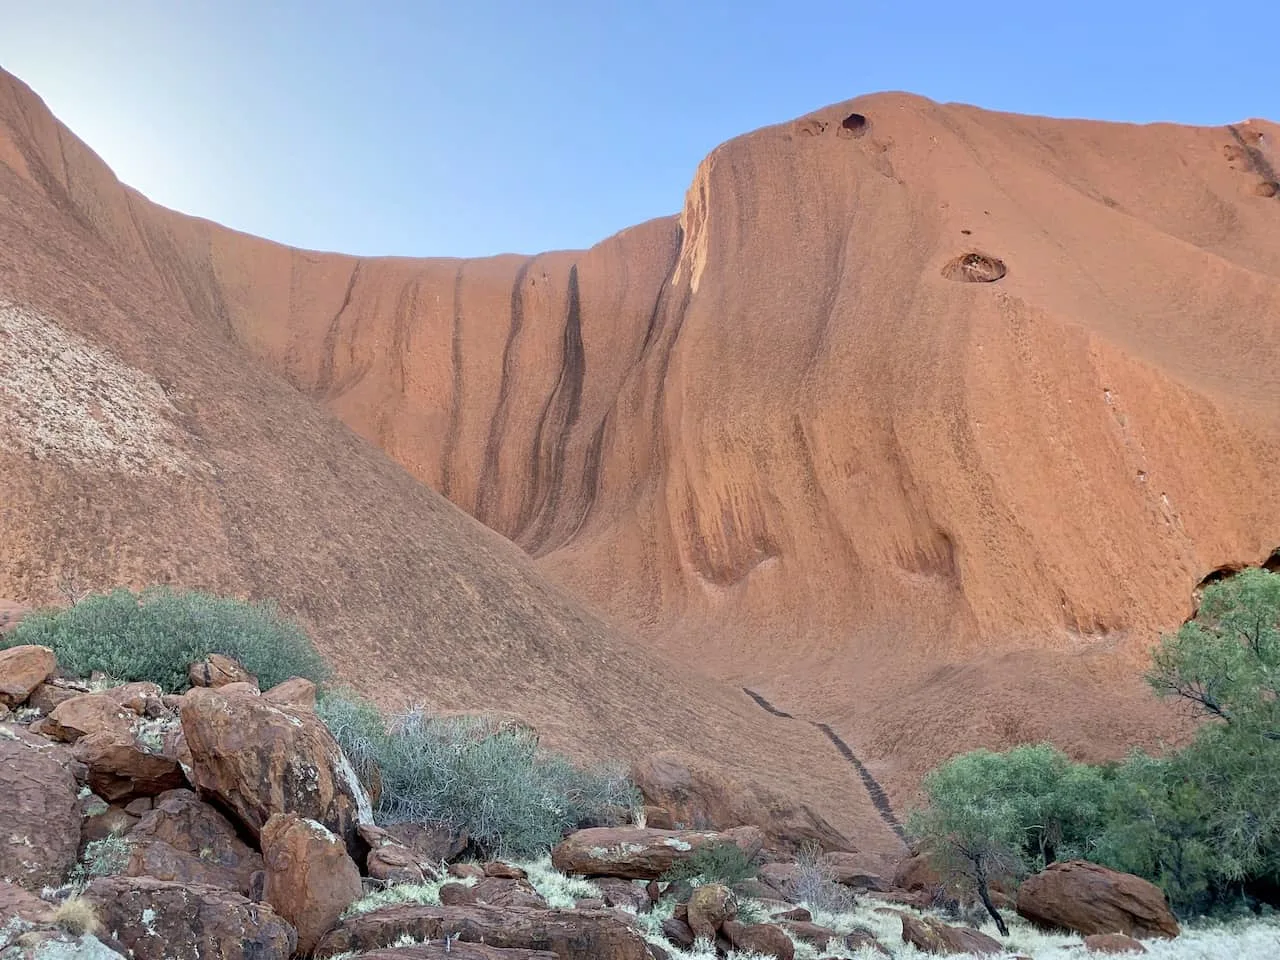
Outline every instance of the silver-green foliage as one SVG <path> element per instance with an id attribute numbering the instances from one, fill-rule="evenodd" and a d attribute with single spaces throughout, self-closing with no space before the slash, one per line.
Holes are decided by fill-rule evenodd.
<path id="1" fill-rule="evenodd" d="M 380 783 L 380 796 L 375 814 L 380 823 L 409 822 L 443 823 L 464 829 L 485 854 L 507 857 L 536 857 L 551 849 L 567 831 L 583 825 L 616 823 L 636 802 L 634 788 L 623 774 L 611 768 L 586 769 L 557 754 L 540 748 L 535 734 L 527 729 L 473 717 L 435 717 L 418 708 L 384 721 L 372 706 L 354 697 L 330 693 L 321 699 L 317 711 L 335 735 L 359 776 L 369 784 L 376 775 Z"/>
<path id="2" fill-rule="evenodd" d="M 82 677 L 99 670 L 120 681 L 150 681 L 173 693 L 188 688 L 187 666 L 217 652 L 235 658 L 258 677 L 264 689 L 296 675 L 320 682 L 329 676 L 329 669 L 302 629 L 270 603 L 244 601 L 207 594 L 155 587 L 137 594 L 124 589 L 85 597 L 66 609 L 38 611 L 27 617 L 13 633 L 0 638 L 0 647 L 37 643 L 54 649 L 62 668 Z"/>

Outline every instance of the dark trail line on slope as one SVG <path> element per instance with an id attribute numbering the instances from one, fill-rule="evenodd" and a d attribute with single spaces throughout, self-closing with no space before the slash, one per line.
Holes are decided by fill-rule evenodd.
<path id="1" fill-rule="evenodd" d="M 893 810 L 888 795 L 879 782 L 860 760 L 849 746 L 827 723 L 808 720 L 801 722 L 806 722 L 818 729 L 830 740 L 837 750 L 856 770 L 878 814 L 886 824 L 904 843 L 908 842 L 905 830 Z M 775 716 L 788 719 L 801 719 L 776 707 L 760 694 L 743 686 L 743 691 L 763 709 Z"/>

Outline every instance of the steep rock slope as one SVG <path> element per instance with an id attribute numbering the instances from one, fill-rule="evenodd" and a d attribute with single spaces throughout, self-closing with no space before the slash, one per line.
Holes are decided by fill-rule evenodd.
<path id="1" fill-rule="evenodd" d="M 66 155 L 70 138 L 28 107 L 28 177 L 96 231 L 122 268 L 165 289 L 209 332 L 240 342 L 461 508 L 526 549 L 553 578 L 688 664 L 757 688 L 798 713 L 837 724 L 899 794 L 925 766 L 955 747 L 1052 736 L 1081 754 L 1108 754 L 1169 727 L 1136 679 L 1148 642 L 1187 613 L 1197 580 L 1221 564 L 1263 560 L 1279 543 L 1280 200 L 1274 195 L 1280 128 L 1259 120 L 1222 128 L 1122 125 L 1016 117 L 888 93 L 859 99 L 723 144 L 698 169 L 681 215 L 631 228 L 587 251 L 475 260 L 360 259 L 292 250 L 162 210 L 115 183 L 106 169 Z"/>
<path id="2" fill-rule="evenodd" d="M 867 850 L 898 848 L 852 775 L 815 732 L 763 714 L 744 694 L 697 678 L 645 651 L 548 583 L 524 553 L 435 493 L 261 364 L 238 343 L 213 290 L 200 287 L 208 263 L 196 238 L 210 228 L 162 213 L 120 186 L 97 157 L 55 122 L 41 103 L 16 80 L 0 74 L 0 596 L 35 602 L 59 601 L 59 588 L 167 582 L 277 600 L 306 623 L 343 678 L 391 705 L 424 700 L 432 709 L 516 715 L 535 724 L 546 742 L 587 758 L 626 760 L 674 747 L 722 763 L 737 776 L 782 787 L 815 803 Z"/>

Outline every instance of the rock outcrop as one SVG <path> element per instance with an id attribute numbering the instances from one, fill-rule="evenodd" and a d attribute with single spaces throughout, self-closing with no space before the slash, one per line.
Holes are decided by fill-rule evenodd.
<path id="1" fill-rule="evenodd" d="M 465 943 L 481 943 L 505 949 L 536 949 L 550 951 L 562 960 L 652 960 L 649 948 L 638 932 L 611 911 L 575 911 L 527 909 L 509 910 L 479 905 L 443 907 L 425 906 L 395 906 L 348 918 L 321 941 L 315 956 L 323 958 L 350 951 L 368 951 L 389 947 L 405 936 L 418 940 L 452 938 Z"/>
<path id="2" fill-rule="evenodd" d="M 1000 942 L 976 929 L 952 926 L 932 917 L 916 917 L 903 913 L 901 917 L 902 923 L 902 941 L 925 953 L 944 956 L 966 954 L 981 956 L 1002 954 L 1004 950 Z"/>
<path id="3" fill-rule="evenodd" d="M 14 707 L 26 702 L 34 690 L 49 678 L 57 666 L 53 651 L 46 647 L 25 645 L 0 650 L 0 706 Z"/>
<path id="4" fill-rule="evenodd" d="M 202 801 L 191 790 L 177 789 L 157 797 L 153 806 L 129 832 L 131 855 L 125 874 L 132 876 L 146 876 L 163 880 L 220 887 L 248 895 L 254 874 L 264 868 L 260 853 L 241 840 L 234 827 L 221 813 Z"/>
<path id="5" fill-rule="evenodd" d="M 735 844 L 750 858 L 759 852 L 763 843 L 763 836 L 757 827 L 742 827 L 722 832 L 700 831 L 676 831 L 645 828 L 591 828 L 574 832 L 552 850 L 552 862 L 562 873 L 586 876 L 601 876 L 628 879 L 657 879 L 701 847 L 719 844 Z"/>
<path id="6" fill-rule="evenodd" d="M 78 787 L 70 768 L 73 760 L 66 748 L 50 743 L 15 726 L 0 724 L 0 879 L 7 879 L 33 890 L 61 884 L 76 859 L 80 838 L 80 819 L 77 795 Z"/>
<path id="7" fill-rule="evenodd" d="M 213 956 L 225 960 L 290 960 L 298 944 L 294 929 L 265 904 L 252 902 L 236 893 L 210 886 L 162 881 L 149 878 L 107 877 L 92 881 L 83 896 L 96 907 L 105 929 L 110 930 L 132 953 L 134 960 L 205 960 Z"/>
<path id="8" fill-rule="evenodd" d="M 292 924 L 297 932 L 297 950 L 304 955 L 310 955 L 323 936 L 335 925 L 342 914 L 362 893 L 360 873 L 341 840 L 322 825 L 294 814 L 276 814 L 269 819 L 261 830 L 261 844 L 265 869 L 264 898 L 278 914 Z"/>
<path id="9" fill-rule="evenodd" d="M 1016 904 L 1018 913 L 1030 921 L 1048 927 L 1065 929 L 1086 935 L 1119 933 L 1138 938 L 1171 938 L 1179 936 L 1180 928 L 1159 888 L 1146 880 L 1085 861 L 1068 861 L 1050 865 L 1046 870 L 1024 881 L 1019 887 Z"/>
<path id="10" fill-rule="evenodd" d="M 229 696 L 209 688 L 194 688 L 183 697 L 180 716 L 197 788 L 236 815 L 241 824 L 256 838 L 273 814 L 294 814 L 317 821 L 340 838 L 353 859 L 364 859 L 363 841 L 357 836 L 360 824 L 373 822 L 368 797 L 342 751 L 324 724 L 309 711 L 290 712 L 255 697 Z"/>

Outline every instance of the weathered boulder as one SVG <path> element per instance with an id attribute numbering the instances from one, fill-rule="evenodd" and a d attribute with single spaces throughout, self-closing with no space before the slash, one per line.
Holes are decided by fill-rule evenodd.
<path id="1" fill-rule="evenodd" d="M 229 684 L 244 682 L 250 683 L 257 689 L 258 679 L 233 658 L 221 654 L 213 653 L 204 660 L 190 665 L 188 673 L 189 679 L 193 687 L 218 688 Z"/>
<path id="2" fill-rule="evenodd" d="M 297 939 L 294 929 L 266 904 L 252 902 L 235 892 L 205 885 L 178 883 L 147 878 L 118 876 L 95 879 L 85 891 L 84 898 L 95 905 L 104 927 L 129 949 L 136 960 L 286 960 L 296 951 Z"/>
<path id="3" fill-rule="evenodd" d="M 647 828 L 625 827 L 621 828 L 591 828 L 575 832 L 554 848 L 551 861 L 562 873 L 586 876 L 606 876 L 627 879 L 655 879 L 669 871 L 675 864 L 686 860 L 700 847 L 722 843 L 734 843 L 749 857 L 756 856 L 763 844 L 763 836 L 756 827 L 741 827 L 722 832 L 696 831 L 676 831 Z"/>
<path id="4" fill-rule="evenodd" d="M 723 922 L 736 918 L 738 911 L 736 899 L 730 890 L 722 884 L 711 883 L 702 885 L 695 889 L 688 902 L 686 910 L 686 919 L 696 938 L 701 936 L 713 941 Z"/>
<path id="5" fill-rule="evenodd" d="M 856 953 L 861 950 L 870 950 L 885 956 L 892 956 L 891 951 L 878 941 L 872 933 L 866 930 L 854 930 L 844 936 L 844 946 L 850 953 Z"/>
<path id="6" fill-rule="evenodd" d="M 131 855 L 125 874 L 131 876 L 149 876 L 157 879 L 215 886 L 248 895 L 252 876 L 264 867 L 261 855 L 240 839 L 233 826 L 221 813 L 202 801 L 191 790 L 177 789 L 158 796 L 151 810 L 145 813 L 130 833 Z"/>
<path id="7" fill-rule="evenodd" d="M 595 881 L 595 885 L 600 892 L 602 898 L 607 906 L 628 908 L 638 914 L 647 912 L 652 908 L 653 902 L 647 891 L 629 881 L 615 878 L 600 878 Z"/>
<path id="8" fill-rule="evenodd" d="M 65 747 L 51 743 L 16 726 L 0 725 L 0 877 L 32 889 L 60 884 L 76 860 L 80 837 L 80 817 L 76 781 L 70 770 L 73 760 Z"/>
<path id="9" fill-rule="evenodd" d="M 944 956 L 954 954 L 992 955 L 1004 952 L 1000 942 L 976 929 L 950 926 L 932 917 L 916 917 L 902 912 L 901 917 L 903 942 L 911 944 L 922 952 Z"/>
<path id="10" fill-rule="evenodd" d="M 724 937 L 739 951 L 762 956 L 771 956 L 781 960 L 794 960 L 795 946 L 785 932 L 778 927 L 770 924 L 745 924 L 735 921 L 728 921 L 723 926 Z"/>
<path id="11" fill-rule="evenodd" d="M 30 923 L 47 923 L 52 913 L 53 907 L 22 887 L 0 878 L 0 931 L 14 917 Z M 0 947 L 4 943 L 0 939 Z"/>
<path id="12" fill-rule="evenodd" d="M 139 716 L 155 717 L 163 715 L 171 715 L 171 711 L 164 704 L 164 695 L 161 687 L 155 683 L 144 681 L 135 681 L 108 688 L 101 691 L 101 695 L 113 701 L 121 707 Z"/>
<path id="13" fill-rule="evenodd" d="M 114 733 L 123 736 L 131 736 L 134 725 L 139 718 L 136 712 L 123 706 L 113 697 L 105 693 L 89 693 L 76 696 L 59 703 L 44 720 L 41 730 L 42 734 L 56 740 L 72 743 L 87 735 L 102 732 Z"/>
<path id="14" fill-rule="evenodd" d="M 57 661 L 54 653 L 50 648 L 36 645 L 23 645 L 0 650 L 0 705 L 15 707 L 26 702 L 34 690 L 48 679 L 57 670 Z"/>
<path id="15" fill-rule="evenodd" d="M 423 870 L 411 853 L 406 847 L 392 841 L 370 850 L 366 860 L 366 871 L 369 877 L 389 884 L 410 883 L 422 883 L 425 878 Z"/>
<path id="16" fill-rule="evenodd" d="M 527 879 L 527 872 L 523 869 L 501 861 L 488 861 L 482 867 L 485 877 L 505 879 Z"/>
<path id="17" fill-rule="evenodd" d="M 114 804 L 108 805 L 100 798 L 92 795 L 81 799 L 80 804 L 81 819 L 80 838 L 80 855 L 83 856 L 86 844 L 112 836 L 127 836 L 140 819 L 132 815 L 122 806 Z"/>
<path id="18" fill-rule="evenodd" d="M 28 697 L 27 704 L 46 716 L 54 710 L 61 703 L 87 692 L 56 678 L 52 678 L 37 686 Z"/>
<path id="19" fill-rule="evenodd" d="M 777 925 L 781 927 L 794 938 L 819 948 L 824 948 L 831 940 L 839 940 L 839 934 L 833 930 L 810 921 L 793 920 L 779 922 Z"/>
<path id="20" fill-rule="evenodd" d="M 440 888 L 440 899 L 442 904 L 449 905 L 482 904 L 498 907 L 543 909 L 547 907 L 546 901 L 526 879 L 488 877 L 470 886 L 460 883 L 447 883 Z"/>
<path id="21" fill-rule="evenodd" d="M 433 941 L 426 943 L 385 949 L 356 955 L 352 960 L 558 960 L 557 955 L 547 951 L 519 949 L 504 949 L 477 943 Z"/>
<path id="22" fill-rule="evenodd" d="M 447 825 L 404 822 L 389 825 L 386 830 L 390 837 L 410 850 L 419 864 L 435 867 L 451 862 L 465 851 L 469 842 L 469 836 L 465 830 Z"/>
<path id="23" fill-rule="evenodd" d="M 630 776 L 644 797 L 648 825 L 655 828 L 691 830 L 724 830 L 744 826 L 756 826 L 763 832 L 766 846 L 790 852 L 809 842 L 815 842 L 824 850 L 850 851 L 854 848 L 850 841 L 810 807 L 760 785 L 740 782 L 706 762 L 672 751 L 653 754 L 633 764 Z"/>
<path id="24" fill-rule="evenodd" d="M 469 879 L 479 880 L 484 879 L 484 875 L 483 866 L 476 863 L 464 862 L 458 863 L 450 864 L 447 871 L 448 875 L 464 880 Z"/>
<path id="25" fill-rule="evenodd" d="M 662 921 L 661 925 L 662 933 L 670 943 L 683 950 L 688 950 L 692 948 L 695 942 L 695 937 L 692 929 L 686 921 L 674 916 Z"/>
<path id="26" fill-rule="evenodd" d="M 271 815 L 292 813 L 317 821 L 339 837 L 355 860 L 364 857 L 363 841 L 357 836 L 360 823 L 372 823 L 371 804 L 355 773 L 328 729 L 313 713 L 299 712 L 295 715 L 258 697 L 225 696 L 215 689 L 194 688 L 183 697 L 180 714 L 185 741 L 191 757 L 192 776 L 201 793 L 214 798 L 237 817 L 256 839 Z"/>
<path id="27" fill-rule="evenodd" d="M 826 854 L 822 857 L 822 862 L 829 870 L 835 882 L 858 889 L 877 891 L 887 891 L 890 885 L 873 869 L 879 865 L 879 860 L 870 858 L 863 854 L 837 851 Z"/>
<path id="28" fill-rule="evenodd" d="M 1084 945 L 1087 952 L 1106 954 L 1147 954 L 1147 948 L 1139 941 L 1126 935 L 1117 933 L 1109 934 L 1095 934 L 1084 937 Z"/>
<path id="29" fill-rule="evenodd" d="M 1171 938 L 1178 936 L 1180 929 L 1159 888 L 1144 879 L 1079 860 L 1051 864 L 1047 869 L 1023 882 L 1018 891 L 1016 909 L 1021 916 L 1041 926 L 1066 929 L 1083 934 L 1121 933 L 1138 938 L 1160 937 Z"/>
<path id="30" fill-rule="evenodd" d="M 265 869 L 264 897 L 277 913 L 291 923 L 297 931 L 297 949 L 304 955 L 309 955 L 322 938 L 337 922 L 341 915 L 362 893 L 360 873 L 341 840 L 318 822 L 292 814 L 276 814 L 269 819 L 261 831 L 261 844 Z"/>
<path id="31" fill-rule="evenodd" d="M 304 678 L 295 677 L 284 681 L 261 694 L 266 701 L 278 706 L 294 709 L 300 708 L 313 709 L 316 703 L 317 689 L 315 683 Z"/>
<path id="32" fill-rule="evenodd" d="M 98 795 L 109 802 L 118 802 L 137 797 L 150 797 L 181 786 L 185 780 L 177 762 L 142 743 L 131 733 L 123 733 L 117 730 L 102 730 L 80 737 L 71 748 L 73 756 L 88 767 L 88 786 Z"/>
<path id="33" fill-rule="evenodd" d="M 482 943 L 504 949 L 548 950 L 562 960 L 650 960 L 649 948 L 640 934 L 611 911 L 578 911 L 516 908 L 511 909 L 480 905 L 446 906 L 408 905 L 389 907 L 348 918 L 322 939 L 315 956 L 323 958 L 350 951 L 360 952 L 386 948 L 406 935 L 416 940 L 439 940 L 448 936 L 467 943 Z"/>

